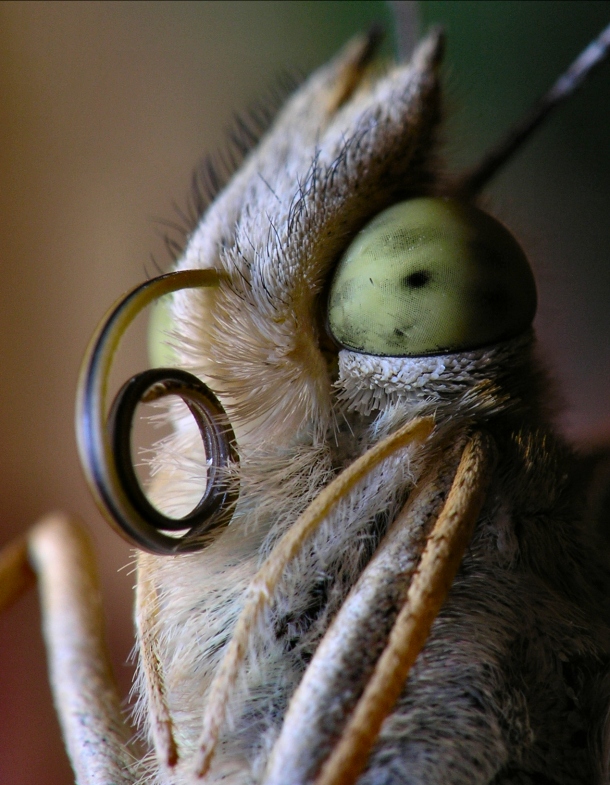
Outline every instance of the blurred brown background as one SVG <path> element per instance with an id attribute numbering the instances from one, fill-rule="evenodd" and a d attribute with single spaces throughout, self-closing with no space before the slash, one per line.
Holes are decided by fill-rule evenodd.
<path id="1" fill-rule="evenodd" d="M 79 363 L 87 341 L 103 312 L 118 295 L 154 272 L 150 251 L 163 267 L 169 262 L 154 217 L 175 219 L 172 201 L 184 206 L 191 170 L 204 152 L 220 147 L 233 111 L 264 95 L 282 67 L 296 67 L 305 73 L 332 54 L 343 41 L 375 18 L 388 19 L 382 2 L 63 3 L 0 3 L 0 434 L 0 545 L 24 530 L 43 512 L 58 507 L 79 513 L 90 525 L 101 564 L 112 652 L 123 693 L 129 692 L 132 574 L 119 568 L 129 562 L 129 549 L 106 526 L 94 508 L 79 471 L 73 433 L 73 404 Z M 541 303 L 538 327 L 543 347 L 561 381 L 567 406 L 561 422 L 571 437 L 591 438 L 610 432 L 608 394 L 610 362 L 608 297 L 609 293 L 610 69 L 606 68 L 565 108 L 496 182 L 488 202 L 518 232 L 536 266 Z M 454 117 L 446 132 L 448 156 L 455 161 L 471 161 L 513 121 L 610 18 L 607 4 L 592 2 L 421 2 L 421 26 L 441 20 L 448 30 L 448 98 Z M 46 680 L 37 601 L 32 593 L 0 619 L 0 781 L 5 785 L 48 785 L 74 781 L 61 745 Z M 134 329 L 119 359 L 116 377 L 120 381 L 146 365 L 142 324 Z"/>

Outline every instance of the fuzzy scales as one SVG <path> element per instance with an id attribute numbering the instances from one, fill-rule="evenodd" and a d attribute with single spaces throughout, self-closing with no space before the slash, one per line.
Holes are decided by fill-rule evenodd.
<path id="1" fill-rule="evenodd" d="M 219 289 L 191 290 L 173 296 L 174 342 L 180 365 L 206 380 L 226 407 L 238 440 L 240 497 L 231 523 L 199 552 L 171 557 L 138 556 L 139 712 L 152 745 L 141 776 L 144 783 L 196 783 L 193 765 L 210 688 L 241 609 L 248 584 L 277 541 L 331 478 L 375 441 L 416 415 L 432 414 L 438 425 L 425 446 L 412 446 L 379 467 L 333 512 L 287 571 L 250 643 L 245 666 L 229 700 L 228 715 L 206 782 L 241 785 L 261 783 L 289 701 L 319 643 L 412 488 L 430 461 L 450 452 L 472 426 L 483 424 L 495 437 L 501 458 L 472 542 L 452 590 L 395 711 L 389 717 L 359 785 L 591 784 L 601 775 L 598 731 L 604 702 L 603 663 L 610 653 L 602 577 L 583 535 L 583 493 L 573 478 L 575 459 L 553 432 L 545 410 L 545 380 L 535 364 L 531 334 L 488 348 L 455 355 L 417 359 L 377 358 L 332 348 L 324 338 L 324 290 L 335 262 L 357 231 L 382 209 L 409 196 L 444 193 L 434 142 L 441 111 L 438 70 L 443 42 L 433 34 L 418 48 L 411 63 L 381 73 L 370 66 L 367 42 L 356 42 L 307 81 L 287 103 L 270 130 L 201 219 L 177 268 L 212 267 L 227 274 Z M 171 410 L 175 433 L 158 449 L 152 494 L 173 515 L 183 514 L 198 500 L 206 469 L 199 435 L 189 416 Z M 170 769 L 159 755 L 172 732 L 178 761 Z M 355 700 L 364 684 L 348 680 L 339 687 Z M 354 648 L 354 658 L 365 657 L 367 639 Z M 398 610 L 387 607 L 380 627 Z M 338 728 L 329 727 L 321 748 Z"/>

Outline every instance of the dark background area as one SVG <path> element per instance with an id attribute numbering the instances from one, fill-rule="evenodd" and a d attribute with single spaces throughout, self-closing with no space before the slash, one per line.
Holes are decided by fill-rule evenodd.
<path id="1" fill-rule="evenodd" d="M 122 691 L 127 695 L 131 677 L 131 592 L 130 553 L 97 514 L 80 474 L 73 433 L 73 407 L 78 366 L 88 339 L 107 306 L 121 293 L 154 272 L 150 251 L 163 267 L 169 262 L 154 217 L 175 219 L 172 201 L 185 205 L 191 171 L 204 152 L 220 147 L 233 114 L 264 94 L 284 67 L 307 73 L 374 18 L 389 18 L 384 2 L 334 2 L 159 2 L 1 3 L 0 8 L 0 405 L 0 545 L 25 530 L 44 512 L 57 507 L 80 514 L 90 526 L 100 560 L 112 654 Z M 565 403 L 560 425 L 572 439 L 590 441 L 610 435 L 609 379 L 610 207 L 610 66 L 604 66 L 569 104 L 562 108 L 485 194 L 484 203 L 516 232 L 532 260 L 539 286 L 540 308 L 536 324 L 544 356 L 558 379 Z M 421 29 L 440 21 L 447 31 L 445 153 L 456 167 L 475 161 L 558 75 L 610 19 L 606 2 L 494 2 L 420 2 Z M 63 750 L 47 684 L 37 600 L 33 592 L 0 618 L 0 781 L 5 785 L 50 785 L 74 781 Z M 144 324 L 135 326 L 118 361 L 117 382 L 145 367 Z"/>

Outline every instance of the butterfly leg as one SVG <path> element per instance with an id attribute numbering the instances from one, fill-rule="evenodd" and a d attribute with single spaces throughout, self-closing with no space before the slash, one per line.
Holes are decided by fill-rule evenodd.
<path id="1" fill-rule="evenodd" d="M 0 572 L 1 598 L 6 606 L 37 579 L 42 606 L 43 630 L 47 651 L 52 689 L 66 744 L 78 785 L 100 784 L 131 785 L 136 781 L 132 768 L 133 760 L 128 747 L 131 734 L 121 715 L 120 700 L 113 676 L 104 638 L 102 607 L 94 557 L 88 537 L 80 524 L 63 514 L 52 514 L 41 520 L 24 539 L 4 549 L 0 557 Z"/>

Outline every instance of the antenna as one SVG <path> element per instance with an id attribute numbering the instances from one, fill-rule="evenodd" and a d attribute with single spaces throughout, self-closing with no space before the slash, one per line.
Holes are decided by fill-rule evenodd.
<path id="1" fill-rule="evenodd" d="M 533 106 L 520 122 L 510 129 L 504 138 L 483 157 L 479 164 L 459 177 L 456 186 L 457 193 L 463 197 L 475 197 L 539 126 L 540 127 L 552 111 L 578 89 L 586 78 L 606 57 L 610 49 L 610 25 L 608 25 L 596 39 L 592 41 L 553 85 Z"/>

